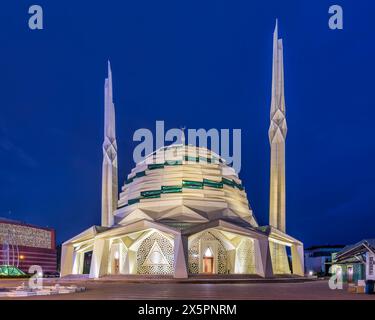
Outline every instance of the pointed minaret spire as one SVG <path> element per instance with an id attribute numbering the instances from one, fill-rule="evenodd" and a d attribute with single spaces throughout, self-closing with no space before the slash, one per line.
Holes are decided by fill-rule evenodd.
<path id="1" fill-rule="evenodd" d="M 108 76 L 105 80 L 105 122 L 104 131 L 105 129 L 104 135 L 109 137 L 112 139 L 116 139 L 115 134 L 115 113 L 113 99 L 112 74 L 110 62 L 108 59 Z"/>
<path id="2" fill-rule="evenodd" d="M 108 60 L 108 76 L 105 80 L 104 93 L 105 97 L 104 102 L 104 107 L 105 111 L 104 118 L 104 131 L 103 154 L 102 179 L 102 208 L 101 225 L 107 227 L 112 226 L 114 221 L 113 214 L 117 207 L 118 193 L 117 147 L 115 129 L 115 110 L 113 101 L 112 82 L 112 75 L 110 63 Z"/>
<path id="3" fill-rule="evenodd" d="M 287 131 L 285 112 L 284 87 L 283 52 L 283 46 L 282 39 L 278 39 L 278 21 L 276 20 L 273 43 L 273 57 L 272 80 L 272 92 L 270 116 L 269 138 L 271 151 L 270 176 L 270 204 L 269 209 L 270 225 L 284 232 L 285 232 L 285 142 Z"/>

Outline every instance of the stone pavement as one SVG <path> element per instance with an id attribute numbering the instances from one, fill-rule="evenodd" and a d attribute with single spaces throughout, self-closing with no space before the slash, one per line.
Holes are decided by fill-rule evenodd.
<path id="1" fill-rule="evenodd" d="M 108 299 L 112 300 L 123 299 L 194 299 L 198 300 L 211 299 L 224 299 L 245 300 L 249 299 L 270 300 L 349 300 L 366 299 L 375 300 L 375 295 L 370 295 L 349 293 L 344 286 L 344 290 L 330 290 L 328 286 L 328 281 L 324 280 L 301 282 L 279 282 L 275 283 L 263 282 L 233 283 L 184 283 L 166 282 L 156 283 L 148 282 L 138 283 L 121 280 L 59 280 L 46 280 L 44 284 L 49 285 L 57 282 L 63 285 L 73 284 L 86 287 L 86 291 L 79 293 L 50 296 L 29 297 L 24 299 L 51 299 L 55 300 L 64 299 Z M 20 285 L 20 280 L 0 280 L 0 287 L 5 287 Z"/>

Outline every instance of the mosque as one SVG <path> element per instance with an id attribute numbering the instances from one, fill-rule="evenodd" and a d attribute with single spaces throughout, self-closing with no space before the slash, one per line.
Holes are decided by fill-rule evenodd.
<path id="1" fill-rule="evenodd" d="M 286 234 L 285 223 L 285 142 L 287 131 L 284 94 L 283 53 L 282 40 L 278 38 L 278 27 L 276 22 L 273 46 L 273 70 L 269 136 L 271 156 L 270 169 L 270 209 L 268 226 L 259 226 L 249 203 L 244 186 L 233 168 L 227 165 L 224 159 L 208 149 L 182 143 L 163 147 L 149 155 L 132 169 L 119 193 L 118 186 L 118 168 L 115 126 L 115 112 L 112 94 L 112 77 L 110 65 L 105 83 L 105 108 L 102 179 L 102 226 L 93 226 L 63 244 L 61 262 L 61 276 L 87 274 L 92 278 L 115 275 L 141 275 L 168 276 L 176 278 L 186 278 L 201 274 L 206 276 L 239 274 L 266 277 L 293 275 L 304 276 L 303 243 Z M 288 251 L 292 258 L 289 263 Z"/>

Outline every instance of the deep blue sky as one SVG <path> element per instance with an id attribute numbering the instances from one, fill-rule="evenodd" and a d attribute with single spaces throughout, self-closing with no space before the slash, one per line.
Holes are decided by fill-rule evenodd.
<path id="1" fill-rule="evenodd" d="M 142 127 L 153 129 L 157 120 L 165 120 L 167 129 L 184 125 L 188 128 L 242 128 L 242 178 L 259 224 L 268 224 L 269 149 L 268 136 L 271 78 L 272 35 L 276 16 L 280 23 L 280 34 L 284 39 L 284 52 L 287 118 L 289 130 L 287 138 L 287 232 L 308 244 L 351 243 L 367 237 L 374 237 L 375 212 L 374 189 L 375 176 L 374 101 L 375 48 L 374 27 L 375 3 L 369 0 L 355 1 L 206 0 L 116 1 L 14 1 L 6 0 L 0 7 L 0 215 L 34 224 L 56 228 L 58 242 L 63 241 L 92 225 L 100 223 L 101 172 L 103 128 L 103 85 L 106 72 L 106 60 L 110 58 L 113 70 L 121 185 L 132 166 L 133 132 Z M 28 6 L 36 3 L 42 5 L 44 12 L 44 31 L 28 30 Z M 341 3 L 344 10 L 344 31 L 333 31 L 328 28 L 328 6 Z"/>

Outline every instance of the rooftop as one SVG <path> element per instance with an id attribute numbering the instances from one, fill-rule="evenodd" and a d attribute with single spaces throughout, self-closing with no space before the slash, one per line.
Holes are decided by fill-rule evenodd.
<path id="1" fill-rule="evenodd" d="M 310 247 L 305 249 L 306 251 L 310 251 L 320 249 L 341 249 L 345 247 L 345 245 L 339 244 L 332 245 L 328 244 L 324 244 L 326 245 L 318 245 L 310 246 Z"/>
<path id="2" fill-rule="evenodd" d="M 368 249 L 375 251 L 375 239 L 364 239 L 352 245 L 348 245 L 344 249 L 337 253 L 336 258 L 337 261 L 343 261 L 351 258 L 352 257 L 364 254 L 366 252 L 370 250 Z"/>

